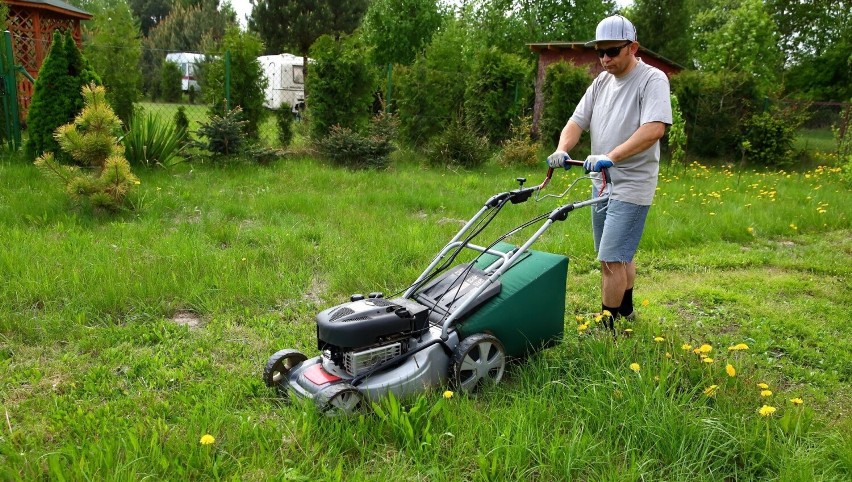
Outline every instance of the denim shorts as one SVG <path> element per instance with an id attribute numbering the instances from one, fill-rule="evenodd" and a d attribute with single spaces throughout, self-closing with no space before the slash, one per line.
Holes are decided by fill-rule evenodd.
<path id="1" fill-rule="evenodd" d="M 635 254 L 643 232 L 646 219 L 650 206 L 615 200 L 610 200 L 607 207 L 592 206 L 592 224 L 595 250 L 598 255 L 598 260 L 606 262 L 631 262 Z"/>

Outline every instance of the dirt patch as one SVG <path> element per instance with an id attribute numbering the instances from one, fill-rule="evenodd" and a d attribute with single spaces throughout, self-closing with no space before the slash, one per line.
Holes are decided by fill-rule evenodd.
<path id="1" fill-rule="evenodd" d="M 181 326 L 186 326 L 190 329 L 196 329 L 200 327 L 202 322 L 201 317 L 197 314 L 191 311 L 178 311 L 171 319 L 171 321 Z"/>
<path id="2" fill-rule="evenodd" d="M 327 291 L 327 285 L 321 278 L 314 277 L 311 282 L 311 286 L 309 287 L 308 291 L 303 294 L 303 298 L 304 300 L 318 305 L 322 303 L 322 299 L 321 297 L 324 292 Z"/>

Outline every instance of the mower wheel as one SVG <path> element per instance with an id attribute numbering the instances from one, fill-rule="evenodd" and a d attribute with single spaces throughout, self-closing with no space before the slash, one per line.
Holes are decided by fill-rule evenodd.
<path id="1" fill-rule="evenodd" d="M 314 397 L 314 401 L 317 408 L 320 412 L 327 416 L 338 416 L 351 414 L 356 410 L 363 400 L 362 394 L 353 386 L 348 383 L 343 382 L 334 384 L 327 387 L 318 392 Z"/>
<path id="2" fill-rule="evenodd" d="M 306 360 L 308 358 L 299 351 L 291 349 L 285 349 L 277 352 L 270 357 L 265 366 L 263 372 L 263 380 L 268 387 L 280 387 L 282 382 L 286 381 L 292 368 Z"/>
<path id="3" fill-rule="evenodd" d="M 483 333 L 478 333 L 465 338 L 458 344 L 453 353 L 451 369 L 450 380 L 458 390 L 467 393 L 472 393 L 479 387 L 486 383 L 495 384 L 501 380 L 505 370 L 506 358 L 504 349 L 500 341 L 494 336 Z"/>

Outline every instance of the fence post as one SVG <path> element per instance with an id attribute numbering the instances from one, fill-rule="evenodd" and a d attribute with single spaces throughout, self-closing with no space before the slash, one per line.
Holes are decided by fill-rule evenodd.
<path id="1" fill-rule="evenodd" d="M 230 52 L 226 50 L 225 55 L 225 107 L 226 113 L 230 111 L 231 98 L 230 93 L 230 85 L 231 63 Z"/>
<path id="2" fill-rule="evenodd" d="M 11 150 L 17 150 L 21 144 L 21 136 L 17 94 L 16 72 L 17 70 L 14 64 L 14 59 L 10 32 L 7 29 L 0 38 L 0 77 L 2 77 L 2 85 L 0 85 L 0 89 L 2 89 L 2 100 L 3 122 L 8 145 Z"/>

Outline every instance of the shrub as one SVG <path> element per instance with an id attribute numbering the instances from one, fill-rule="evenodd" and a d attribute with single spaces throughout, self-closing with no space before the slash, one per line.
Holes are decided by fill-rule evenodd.
<path id="1" fill-rule="evenodd" d="M 291 106 L 285 101 L 275 113 L 278 132 L 278 139 L 281 146 L 284 147 L 288 146 L 292 141 L 294 135 L 293 128 L 293 115 Z"/>
<path id="2" fill-rule="evenodd" d="M 194 146 L 201 148 L 215 155 L 222 155 L 226 156 L 238 153 L 243 144 L 245 137 L 245 127 L 248 121 L 242 120 L 242 110 L 239 106 L 221 115 L 211 115 L 209 121 L 200 123 L 197 132 L 198 136 L 207 140 L 193 143 Z"/>
<path id="3" fill-rule="evenodd" d="M 765 166 L 776 167 L 787 166 L 796 162 L 793 155 L 793 149 L 796 133 L 799 128 L 806 118 L 802 111 L 794 110 L 779 110 L 772 112 L 764 112 L 753 116 L 743 124 L 742 143 L 744 153 L 751 162 Z"/>
<path id="4" fill-rule="evenodd" d="M 322 155 L 338 165 L 352 169 L 364 169 L 368 168 L 381 169 L 389 166 L 389 155 L 393 152 L 394 147 L 391 141 L 394 136 L 397 125 L 396 120 L 390 115 L 380 114 L 372 118 L 365 135 L 346 127 L 333 126 L 328 134 L 317 143 L 319 149 Z"/>
<path id="5" fill-rule="evenodd" d="M 347 37 L 337 40 L 325 34 L 312 45 L 310 57 L 314 60 L 310 67 L 310 73 L 307 77 L 307 90 L 309 94 L 307 105 L 309 113 L 311 137 L 318 140 L 325 136 L 336 125 L 357 133 L 368 122 L 374 84 L 374 73 L 369 69 L 366 54 L 360 41 L 354 37 Z"/>
<path id="6" fill-rule="evenodd" d="M 57 159 L 66 162 L 71 161 L 60 149 L 54 137 L 55 129 L 72 121 L 84 106 L 82 87 L 91 83 L 101 84 L 97 74 L 90 68 L 70 35 L 64 38 L 56 29 L 50 50 L 40 69 L 36 81 L 27 120 L 27 131 L 28 135 L 27 150 L 30 157 L 34 158 L 45 152 L 53 152 Z"/>
<path id="7" fill-rule="evenodd" d="M 672 124 L 667 133 L 667 138 L 670 155 L 670 161 L 672 165 L 684 165 L 687 139 L 685 131 L 685 124 L 677 96 L 673 94 L 670 95 L 673 120 Z"/>
<path id="8" fill-rule="evenodd" d="M 161 79 L 159 93 L 162 99 L 167 102 L 180 102 L 182 93 L 182 73 L 180 67 L 177 63 L 169 61 L 165 61 L 161 69 Z"/>
<path id="9" fill-rule="evenodd" d="M 189 120 L 184 106 L 179 106 L 174 116 L 174 122 L 177 133 L 181 135 L 184 141 L 188 138 L 189 130 Z"/>
<path id="10" fill-rule="evenodd" d="M 149 166 L 158 164 L 166 166 L 171 165 L 182 149 L 183 141 L 186 131 L 179 128 L 175 125 L 161 120 L 159 116 L 151 113 L 136 113 L 128 126 L 128 131 L 122 139 L 125 149 L 125 156 L 132 165 L 140 165 Z"/>
<path id="11" fill-rule="evenodd" d="M 537 157 L 542 144 L 533 140 L 532 135 L 532 121 L 529 116 L 525 116 L 513 123 L 510 138 L 504 142 L 500 158 L 501 165 L 509 166 L 537 166 L 541 164 L 542 160 Z"/>
<path id="12" fill-rule="evenodd" d="M 511 122 L 521 114 L 527 97 L 531 91 L 530 86 L 531 69 L 527 62 L 516 55 L 504 53 L 493 47 L 480 52 L 465 92 L 465 116 L 468 123 L 474 130 L 484 135 L 493 141 L 500 142 L 508 137 Z"/>
<path id="13" fill-rule="evenodd" d="M 52 152 L 45 153 L 35 161 L 36 166 L 51 176 L 58 179 L 65 184 L 66 190 L 73 200 L 80 203 L 89 202 L 93 207 L 110 210 L 117 210 L 122 207 L 128 193 L 139 181 L 132 173 L 129 163 L 123 155 L 123 149 L 117 136 L 120 132 L 121 123 L 107 102 L 104 88 L 93 84 L 81 89 L 85 100 L 85 107 L 73 122 L 59 127 L 55 133 L 55 138 L 63 150 L 79 165 L 90 169 L 83 170 L 76 166 L 71 166 L 60 163 Z"/>
<path id="14" fill-rule="evenodd" d="M 440 135 L 431 141 L 427 149 L 427 157 L 433 165 L 456 165 L 468 168 L 476 167 L 483 164 L 490 157 L 489 146 L 487 139 L 476 134 L 460 119 L 458 118 Z"/>
<path id="15" fill-rule="evenodd" d="M 570 62 L 557 62 L 547 66 L 542 90 L 543 104 L 539 133 L 543 142 L 551 144 L 555 146 L 558 142 L 561 132 L 592 80 L 586 68 L 579 67 Z"/>

